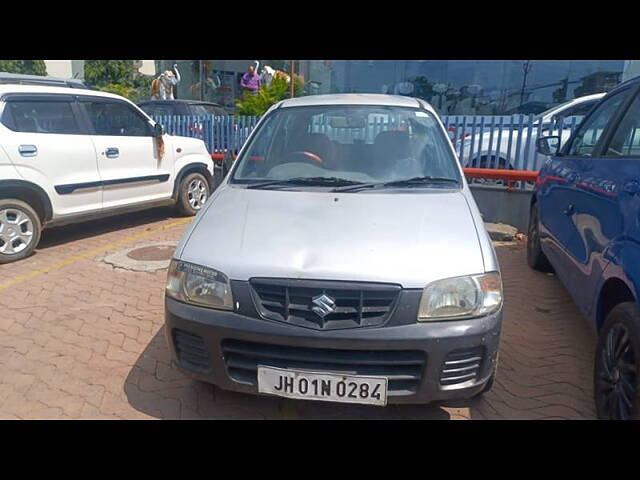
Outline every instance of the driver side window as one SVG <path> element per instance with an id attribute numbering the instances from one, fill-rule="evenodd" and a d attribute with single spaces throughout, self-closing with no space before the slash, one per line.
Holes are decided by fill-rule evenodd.
<path id="1" fill-rule="evenodd" d="M 630 89 L 626 89 L 612 96 L 599 105 L 590 117 L 585 120 L 580 126 L 568 150 L 568 155 L 577 156 L 591 156 L 596 145 L 605 128 L 620 106 L 628 97 L 630 93 Z"/>
<path id="2" fill-rule="evenodd" d="M 606 156 L 628 156 L 637 157 L 640 153 L 640 95 L 636 97 L 623 117 L 616 131 L 611 140 L 607 149 Z"/>

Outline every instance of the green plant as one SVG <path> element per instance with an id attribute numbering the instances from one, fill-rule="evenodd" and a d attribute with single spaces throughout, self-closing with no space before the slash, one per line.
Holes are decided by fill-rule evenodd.
<path id="1" fill-rule="evenodd" d="M 273 105 L 279 101 L 289 97 L 290 95 L 290 84 L 283 78 L 274 78 L 269 86 L 262 86 L 255 95 L 246 93 L 242 98 L 236 101 L 236 114 L 243 116 L 261 116 Z M 294 83 L 294 96 L 299 96 L 303 95 L 304 87 L 303 77 L 295 76 Z"/>
<path id="2" fill-rule="evenodd" d="M 134 101 L 146 98 L 152 78 L 151 76 L 143 75 L 137 72 L 135 61 L 131 60 L 86 60 L 84 65 L 85 83 L 90 87 L 99 90 L 119 95 Z"/>
<path id="3" fill-rule="evenodd" d="M 127 86 L 122 84 L 115 83 L 111 83 L 104 86 L 98 87 L 94 87 L 98 90 L 119 95 L 124 97 L 130 99 L 134 96 L 136 92 L 135 88 Z"/>
<path id="4" fill-rule="evenodd" d="M 43 60 L 0 60 L 0 71 L 11 73 L 46 76 L 47 74 L 45 64 Z"/>

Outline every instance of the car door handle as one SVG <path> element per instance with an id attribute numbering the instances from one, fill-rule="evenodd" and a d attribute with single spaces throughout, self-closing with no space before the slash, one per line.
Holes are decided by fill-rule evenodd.
<path id="1" fill-rule="evenodd" d="M 575 213 L 575 209 L 574 205 L 571 204 L 567 206 L 567 207 L 563 212 L 565 215 L 570 216 L 574 214 Z"/>
<path id="2" fill-rule="evenodd" d="M 106 148 L 104 154 L 105 154 L 107 158 L 115 158 L 119 157 L 119 149 L 114 147 L 108 147 L 110 148 Z"/>
<path id="3" fill-rule="evenodd" d="M 19 148 L 19 152 L 21 156 L 28 157 L 32 157 L 37 155 L 37 147 L 34 145 L 20 145 Z"/>

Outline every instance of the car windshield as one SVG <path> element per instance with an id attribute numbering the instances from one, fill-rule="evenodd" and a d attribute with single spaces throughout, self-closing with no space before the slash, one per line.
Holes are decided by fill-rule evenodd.
<path id="1" fill-rule="evenodd" d="M 297 187 L 325 185 L 335 187 L 362 184 L 379 184 L 419 178 L 424 181 L 394 184 L 397 188 L 421 185 L 454 187 L 461 182 L 459 170 L 447 139 L 433 114 L 415 107 L 359 106 L 318 106 L 280 108 L 271 113 L 262 123 L 239 158 L 231 182 L 275 187 L 288 183 Z"/>

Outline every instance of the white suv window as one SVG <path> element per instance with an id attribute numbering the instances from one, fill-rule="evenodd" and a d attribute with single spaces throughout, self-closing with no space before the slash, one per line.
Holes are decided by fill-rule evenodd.
<path id="1" fill-rule="evenodd" d="M 150 126 L 143 116 L 141 115 L 128 105 L 123 102 L 111 101 L 83 101 L 90 119 L 94 127 L 96 135 L 117 136 L 151 136 Z"/>
<path id="2" fill-rule="evenodd" d="M 28 100 L 24 101 L 8 101 L 5 107 L 2 118 L 2 123 L 12 130 L 20 132 L 39 133 L 66 134 L 77 134 L 81 133 L 77 122 L 72 110 L 70 102 L 64 101 L 32 101 Z"/>

